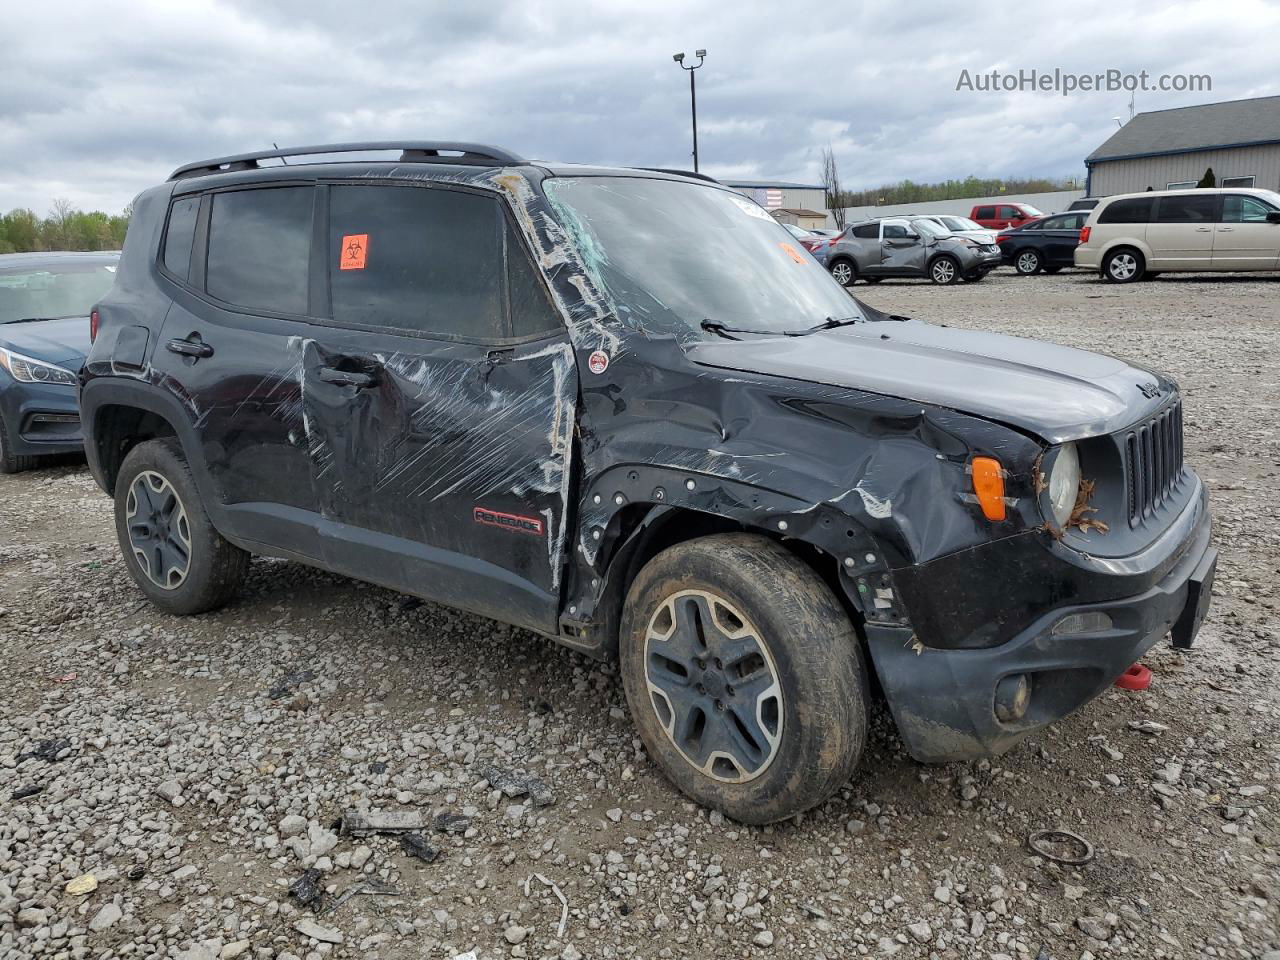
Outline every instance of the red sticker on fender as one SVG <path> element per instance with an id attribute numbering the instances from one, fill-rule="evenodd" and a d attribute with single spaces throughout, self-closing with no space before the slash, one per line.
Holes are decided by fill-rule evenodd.
<path id="1" fill-rule="evenodd" d="M 593 374 L 602 374 L 609 366 L 609 357 L 607 353 L 602 350 L 596 350 L 590 356 L 588 360 L 588 367 Z"/>

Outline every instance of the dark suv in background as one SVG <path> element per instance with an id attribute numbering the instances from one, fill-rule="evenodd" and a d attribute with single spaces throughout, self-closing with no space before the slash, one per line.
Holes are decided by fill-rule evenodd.
<path id="1" fill-rule="evenodd" d="M 845 783 L 863 751 L 873 670 L 910 752 L 925 761 L 997 754 L 1097 695 L 1161 637 L 1189 646 L 1205 613 L 1215 561 L 1205 489 L 1182 461 L 1182 400 L 1170 381 L 1112 357 L 885 315 L 855 300 L 760 206 L 704 177 L 658 171 L 541 164 L 473 143 L 330 144 L 191 163 L 137 198 L 119 276 L 98 308 L 97 336 L 80 379 L 90 469 L 115 502 L 116 531 L 129 573 L 156 606 L 183 615 L 212 609 L 235 595 L 251 553 L 287 558 L 513 623 L 595 657 L 618 658 L 629 707 L 650 756 L 685 793 L 747 822 L 768 823 L 821 802 Z M 309 156 L 392 149 L 387 160 L 296 162 Z"/>

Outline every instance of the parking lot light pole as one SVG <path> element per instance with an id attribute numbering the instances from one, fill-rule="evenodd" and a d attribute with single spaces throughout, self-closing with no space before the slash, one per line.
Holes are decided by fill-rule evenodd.
<path id="1" fill-rule="evenodd" d="M 699 58 L 697 63 L 689 67 L 684 64 L 685 56 L 683 52 L 673 55 L 673 59 L 681 68 L 689 73 L 691 98 L 691 108 L 693 147 L 693 164 L 695 173 L 699 171 L 699 162 L 697 137 L 695 72 L 698 67 L 702 66 L 706 55 L 706 49 L 697 49 L 694 54 Z"/>

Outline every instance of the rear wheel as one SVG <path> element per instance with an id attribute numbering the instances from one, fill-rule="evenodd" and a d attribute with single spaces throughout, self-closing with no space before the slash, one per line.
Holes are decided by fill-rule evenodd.
<path id="1" fill-rule="evenodd" d="M 855 284 L 858 278 L 856 267 L 852 261 L 846 258 L 839 258 L 830 263 L 829 270 L 834 279 L 842 285 L 847 287 Z"/>
<path id="2" fill-rule="evenodd" d="M 30 469 L 35 466 L 36 457 L 29 455 L 19 455 L 13 452 L 7 426 L 2 415 L 0 417 L 0 473 L 11 474 Z"/>
<path id="3" fill-rule="evenodd" d="M 115 515 L 118 540 L 128 570 L 141 590 L 158 607 L 173 614 L 195 614 L 221 607 L 234 596 L 245 576 L 249 555 L 223 538 L 214 528 L 203 507 L 189 468 L 176 440 L 162 439 L 141 443 L 127 454 L 115 484 Z"/>
<path id="4" fill-rule="evenodd" d="M 1022 275 L 1033 275 L 1043 270 L 1043 259 L 1039 252 L 1033 249 L 1021 250 L 1016 256 L 1014 263 L 1016 271 Z"/>
<path id="5" fill-rule="evenodd" d="M 934 284 L 947 285 L 956 283 L 960 278 L 961 274 L 958 261 L 949 255 L 939 255 L 929 266 L 929 277 Z"/>
<path id="6" fill-rule="evenodd" d="M 1130 283 L 1142 279 L 1145 271 L 1145 263 L 1142 256 L 1138 251 L 1131 248 L 1120 248 L 1107 254 L 1102 265 L 1101 273 L 1105 280 L 1115 283 Z"/>
<path id="7" fill-rule="evenodd" d="M 824 582 L 781 545 L 760 536 L 726 533 L 679 544 L 657 555 L 643 568 L 629 590 L 621 627 L 621 671 L 630 710 L 649 754 L 678 788 L 698 802 L 748 823 L 764 824 L 791 816 L 826 800 L 849 778 L 861 754 L 867 731 L 867 678 L 859 642 L 849 618 Z"/>

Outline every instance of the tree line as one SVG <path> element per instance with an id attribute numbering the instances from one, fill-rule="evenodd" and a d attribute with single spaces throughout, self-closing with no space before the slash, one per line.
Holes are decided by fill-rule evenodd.
<path id="1" fill-rule="evenodd" d="M 1079 185 L 1072 179 L 1036 178 L 982 178 L 974 176 L 931 183 L 919 183 L 909 180 L 867 189 L 849 190 L 842 186 L 838 169 L 830 147 L 823 150 L 823 182 L 827 195 L 827 206 L 841 228 L 844 208 L 883 205 L 890 205 L 1014 194 L 1049 192 L 1074 189 Z"/>
<path id="2" fill-rule="evenodd" d="M 128 208 L 120 214 L 112 215 L 99 211 L 85 211 L 74 209 L 68 200 L 55 200 L 49 215 L 42 218 L 30 209 L 15 209 L 0 216 L 0 254 L 10 253 L 57 250 L 84 251 L 121 249 L 131 213 Z"/>

